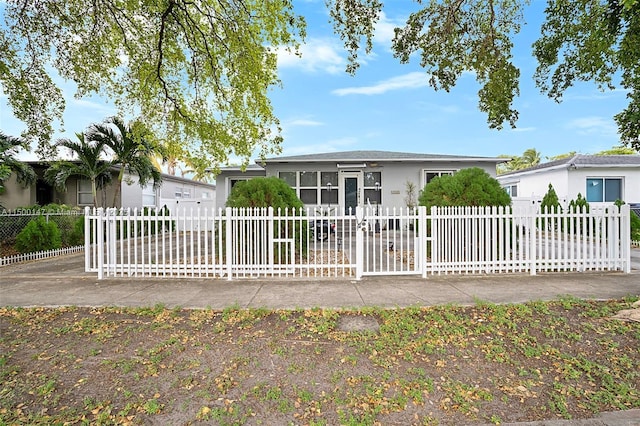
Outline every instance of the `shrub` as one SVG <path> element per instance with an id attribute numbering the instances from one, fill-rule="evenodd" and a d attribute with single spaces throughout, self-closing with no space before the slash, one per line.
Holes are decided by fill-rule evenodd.
<path id="1" fill-rule="evenodd" d="M 47 222 L 43 216 L 39 216 L 35 219 L 31 220 L 21 232 L 17 235 L 15 248 L 21 253 L 25 253 L 42 251 L 56 249 L 60 248 L 62 245 L 60 232 L 57 225 L 53 222 Z"/>
<path id="2" fill-rule="evenodd" d="M 511 198 L 495 179 L 482 169 L 475 167 L 461 170 L 453 175 L 446 175 L 434 178 L 425 186 L 419 197 L 419 204 L 425 206 L 429 209 L 433 206 L 507 206 L 511 204 Z"/>
<path id="3" fill-rule="evenodd" d="M 233 188 L 226 203 L 227 207 L 242 208 L 257 208 L 274 207 L 274 215 L 278 215 L 278 209 L 293 211 L 297 214 L 304 205 L 295 192 L 286 182 L 276 177 L 258 177 L 245 181 L 238 182 Z M 274 228 L 275 237 L 284 238 L 294 238 L 297 250 L 306 253 L 308 230 L 306 222 L 295 221 L 276 221 Z M 277 260 L 281 254 L 288 256 L 294 255 L 288 252 L 286 246 L 277 244 L 275 256 Z M 238 250 L 249 250 L 244 246 L 240 246 Z M 300 241 L 302 241 L 302 247 L 300 247 Z M 300 238 L 301 233 L 304 237 Z"/>
<path id="4" fill-rule="evenodd" d="M 562 211 L 560 203 L 556 192 L 551 183 L 549 183 L 548 190 L 544 196 L 541 203 L 541 210 L 543 211 L 556 213 Z"/>
<path id="5" fill-rule="evenodd" d="M 562 212 L 562 208 L 559 201 L 557 194 L 551 183 L 549 183 L 548 190 L 544 196 L 541 202 L 540 207 L 540 211 L 544 213 L 553 214 Z M 547 229 L 556 228 L 558 222 L 552 218 L 548 221 L 544 217 L 537 220 L 537 225 L 543 229 Z M 552 225 L 556 222 L 556 226 Z"/>
<path id="6" fill-rule="evenodd" d="M 245 181 L 241 181 L 236 184 L 231 191 L 226 203 L 227 207 L 244 207 L 248 208 L 261 207 L 273 207 L 277 212 L 277 209 L 294 208 L 299 209 L 305 206 L 297 196 L 295 190 L 289 186 L 286 182 L 276 177 L 259 177 Z"/>

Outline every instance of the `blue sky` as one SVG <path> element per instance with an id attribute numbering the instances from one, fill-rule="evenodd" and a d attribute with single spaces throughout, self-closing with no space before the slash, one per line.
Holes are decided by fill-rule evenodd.
<path id="1" fill-rule="evenodd" d="M 382 150 L 442 154 L 496 156 L 500 154 L 518 155 L 528 148 L 535 148 L 545 157 L 572 151 L 592 153 L 619 145 L 619 140 L 613 116 L 624 108 L 627 103 L 624 90 L 600 92 L 593 83 L 581 83 L 567 90 L 562 103 L 558 104 L 539 92 L 532 82 L 536 64 L 530 47 L 539 35 L 545 1 L 533 0 L 525 12 L 526 24 L 517 38 L 514 60 L 521 72 L 520 96 L 514 104 L 520 115 L 516 130 L 507 125 L 501 130 L 488 129 L 485 113 L 479 112 L 477 94 L 479 87 L 472 74 L 464 74 L 451 92 L 435 91 L 428 85 L 428 76 L 416 61 L 403 65 L 391 55 L 390 46 L 394 26 L 401 25 L 416 6 L 415 2 L 408 0 L 389 0 L 378 28 L 373 53 L 367 57 L 361 56 L 361 66 L 355 77 L 345 73 L 347 55 L 338 36 L 333 34 L 324 0 L 295 0 L 296 13 L 306 16 L 308 26 L 306 43 L 302 48 L 302 58 L 282 53 L 279 57 L 279 73 L 283 86 L 272 88 L 270 94 L 274 108 L 283 128 L 283 156 L 349 150 Z M 98 98 L 73 99 L 74 85 L 64 82 L 62 86 L 67 98 L 65 125 L 66 133 L 58 133 L 56 137 L 72 137 L 74 133 L 116 112 L 108 101 Z M 17 136 L 24 126 L 11 115 L 5 99 L 0 98 L 0 128 L 6 133 Z"/>

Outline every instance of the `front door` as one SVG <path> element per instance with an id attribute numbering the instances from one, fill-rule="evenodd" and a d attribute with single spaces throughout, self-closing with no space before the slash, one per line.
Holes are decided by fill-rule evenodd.
<path id="1" fill-rule="evenodd" d="M 360 202 L 360 195 L 362 184 L 362 172 L 342 172 L 342 199 L 346 214 L 355 214 L 356 208 Z"/>

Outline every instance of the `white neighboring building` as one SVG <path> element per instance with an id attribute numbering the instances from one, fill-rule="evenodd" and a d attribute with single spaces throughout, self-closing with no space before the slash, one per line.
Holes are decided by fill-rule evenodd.
<path id="1" fill-rule="evenodd" d="M 592 205 L 608 205 L 619 199 L 631 204 L 640 202 L 640 155 L 614 155 L 602 156 L 578 154 L 571 157 L 545 163 L 529 168 L 500 175 L 496 178 L 512 197 L 514 205 L 530 204 L 540 202 L 547 192 L 549 184 L 552 184 L 562 204 L 575 199 L 579 193 Z"/>

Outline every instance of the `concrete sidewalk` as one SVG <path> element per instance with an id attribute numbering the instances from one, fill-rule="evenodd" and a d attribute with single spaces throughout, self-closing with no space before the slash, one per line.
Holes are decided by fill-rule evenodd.
<path id="1" fill-rule="evenodd" d="M 366 306 L 390 307 L 423 306 L 450 304 L 470 305 L 480 301 L 496 303 L 516 303 L 534 300 L 549 300 L 568 295 L 588 299 L 611 299 L 640 294 L 640 274 L 637 270 L 630 274 L 617 273 L 550 273 L 533 276 L 529 275 L 500 274 L 476 276 L 464 275 L 431 276 L 426 279 L 416 276 L 393 276 L 366 277 L 359 281 L 348 278 L 319 278 L 239 279 L 231 281 L 223 279 L 201 278 L 113 278 L 98 280 L 95 274 L 83 272 L 83 254 L 75 254 L 56 258 L 0 267 L 0 306 L 152 306 L 159 303 L 171 307 L 223 309 L 230 306 L 287 309 L 320 307 L 337 308 L 354 308 Z"/>

